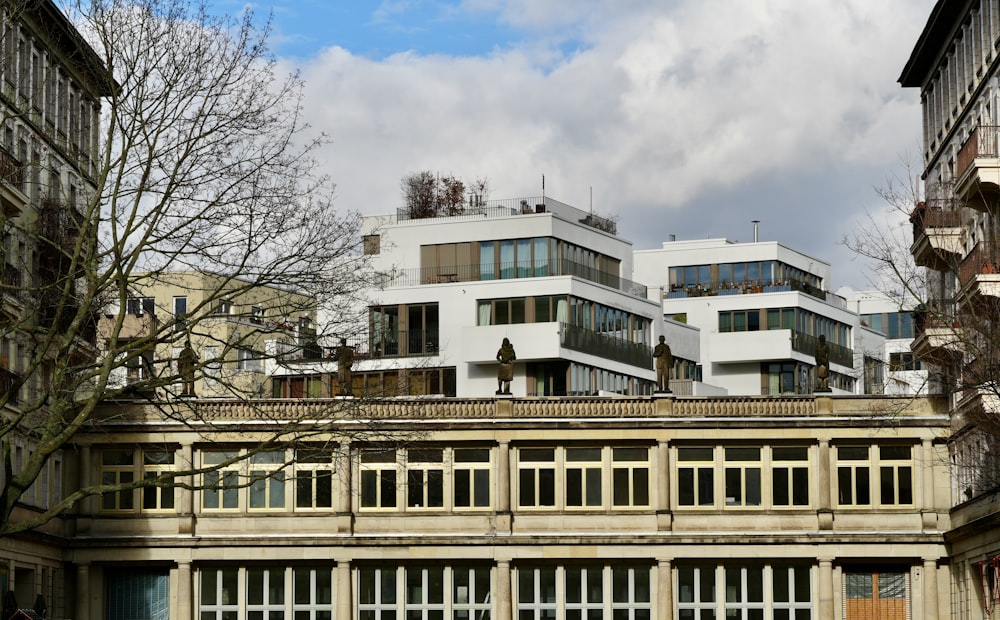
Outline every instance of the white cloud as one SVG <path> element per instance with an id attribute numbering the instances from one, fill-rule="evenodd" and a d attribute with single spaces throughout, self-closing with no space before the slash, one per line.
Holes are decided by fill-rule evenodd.
<path id="1" fill-rule="evenodd" d="M 933 0 L 844 0 L 832 4 L 793 0 L 690 0 L 666 5 L 652 2 L 551 2 L 467 0 L 465 9 L 495 11 L 510 23 L 537 33 L 522 45 L 474 58 L 401 54 L 377 62 L 331 47 L 309 61 L 302 72 L 308 83 L 306 113 L 311 123 L 331 136 L 335 144 L 324 153 L 342 207 L 369 213 L 392 213 L 400 203 L 399 178 L 406 173 L 425 169 L 466 178 L 489 177 L 496 198 L 538 194 L 543 173 L 551 196 L 586 208 L 591 185 L 597 211 L 617 214 L 623 222 L 640 209 L 659 208 L 663 219 L 700 217 L 706 220 L 706 233 L 727 234 L 724 226 L 708 226 L 713 214 L 703 208 L 693 215 L 689 208 L 714 193 L 744 186 L 776 195 L 772 202 L 765 193 L 753 199 L 772 210 L 754 217 L 775 222 L 775 239 L 824 258 L 840 239 L 823 222 L 838 215 L 857 218 L 869 204 L 856 204 L 919 140 L 918 92 L 899 88 L 896 79 L 933 4 Z M 829 170 L 831 186 L 843 186 L 845 204 L 837 206 L 837 195 L 816 197 L 821 210 L 811 221 L 820 229 L 805 234 L 780 223 L 791 209 L 811 209 L 814 205 L 782 203 L 778 195 L 804 195 L 792 187 Z M 651 247 L 679 227 L 660 222 L 635 240 L 637 247 Z M 581 51 L 553 59 L 570 26 Z M 763 177 L 790 184 L 789 192 L 757 187 Z"/>

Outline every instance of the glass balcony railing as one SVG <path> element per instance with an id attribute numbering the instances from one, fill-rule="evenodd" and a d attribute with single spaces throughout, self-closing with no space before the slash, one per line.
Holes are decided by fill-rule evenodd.
<path id="1" fill-rule="evenodd" d="M 451 267 L 439 267 L 400 269 L 386 274 L 383 285 L 387 287 L 413 286 L 425 284 L 499 280 L 570 275 L 606 286 L 640 298 L 646 298 L 647 287 L 617 275 L 604 272 L 583 264 L 563 259 L 541 262 L 521 262 L 463 265 Z"/>

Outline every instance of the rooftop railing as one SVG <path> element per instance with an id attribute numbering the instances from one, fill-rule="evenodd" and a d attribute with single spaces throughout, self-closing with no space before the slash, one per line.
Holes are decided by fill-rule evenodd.
<path id="1" fill-rule="evenodd" d="M 397 209 L 397 221 L 405 221 L 419 219 L 451 218 L 474 219 L 512 217 L 540 213 L 551 213 L 562 219 L 582 224 L 617 236 L 617 222 L 613 219 L 603 217 L 582 210 L 548 197 L 530 197 L 482 201 L 471 197 L 466 203 L 434 211 L 417 211 L 406 208 Z"/>
<path id="2" fill-rule="evenodd" d="M 424 284 L 432 284 L 458 282 L 485 281 L 571 275 L 615 289 L 636 297 L 645 298 L 647 291 L 646 286 L 616 275 L 607 273 L 586 265 L 565 259 L 544 262 L 543 263 L 517 262 L 403 269 L 395 270 L 387 274 L 382 286 L 389 287 L 414 286 Z"/>

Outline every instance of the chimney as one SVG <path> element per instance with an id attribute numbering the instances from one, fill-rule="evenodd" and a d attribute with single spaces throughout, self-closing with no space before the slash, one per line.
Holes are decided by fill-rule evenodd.
<path id="1" fill-rule="evenodd" d="M 753 239 L 754 243 L 758 243 L 758 226 L 760 222 L 760 220 L 752 220 L 753 228 Z"/>

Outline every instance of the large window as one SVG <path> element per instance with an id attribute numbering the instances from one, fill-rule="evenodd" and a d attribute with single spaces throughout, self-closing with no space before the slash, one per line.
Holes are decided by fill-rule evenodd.
<path id="1" fill-rule="evenodd" d="M 516 617 L 520 620 L 542 620 L 552 618 L 564 618 L 568 620 L 583 620 L 609 618 L 628 620 L 652 620 L 652 601 L 651 570 L 649 566 L 620 563 L 613 566 L 592 565 L 540 566 L 519 566 L 516 570 Z"/>
<path id="2" fill-rule="evenodd" d="M 249 464 L 251 481 L 249 488 L 249 509 L 283 509 L 285 505 L 285 493 L 286 489 L 284 465 L 286 458 L 284 451 L 263 451 L 250 456 Z"/>
<path id="3" fill-rule="evenodd" d="M 328 509 L 333 507 L 333 454 L 329 449 L 321 448 L 301 448 L 296 451 L 295 476 L 295 509 Z"/>
<path id="4" fill-rule="evenodd" d="M 200 585 L 199 616 L 201 620 L 236 620 L 239 613 L 239 568 L 205 568 L 200 571 Z"/>
<path id="5" fill-rule="evenodd" d="M 358 616 L 359 620 L 394 620 L 398 618 L 409 620 L 436 620 L 445 618 L 487 620 L 491 617 L 492 602 L 491 569 L 487 566 L 429 566 L 414 565 L 394 567 L 361 567 L 357 570 Z"/>
<path id="6" fill-rule="evenodd" d="M 394 509 L 398 506 L 397 487 L 398 465 L 396 461 L 396 451 L 392 449 L 363 450 L 360 455 L 360 508 L 365 509 Z"/>
<path id="7" fill-rule="evenodd" d="M 463 448 L 453 450 L 453 506 L 456 510 L 475 508 L 488 508 L 491 504 L 491 465 L 489 448 Z"/>
<path id="8" fill-rule="evenodd" d="M 174 468 L 174 451 L 158 448 L 147 449 L 110 449 L 101 451 L 101 484 L 130 484 L 138 480 L 152 480 L 170 473 Z M 140 489 L 129 489 L 102 495 L 101 506 L 102 511 L 133 511 L 137 509 L 144 511 L 172 511 L 174 507 L 174 489 L 169 483 L 164 486 L 147 486 Z"/>
<path id="9" fill-rule="evenodd" d="M 196 616 L 202 620 L 274 620 L 284 618 L 296 620 L 332 620 L 334 611 L 333 565 L 323 566 L 294 566 L 202 567 L 199 572 L 199 594 Z"/>
<path id="10" fill-rule="evenodd" d="M 694 507 L 731 509 L 748 508 L 767 508 L 778 509 L 808 506 L 810 501 L 810 477 L 809 450 L 807 446 L 681 446 L 676 449 L 677 503 L 678 507 Z M 725 498 L 721 507 L 719 498 Z"/>
<path id="11" fill-rule="evenodd" d="M 234 451 L 204 451 L 202 455 L 202 466 L 216 468 L 203 474 L 202 506 L 203 510 L 235 510 L 239 508 L 239 500 L 241 463 L 238 459 L 239 453 Z"/>
<path id="12" fill-rule="evenodd" d="M 677 594 L 678 620 L 712 620 L 723 617 L 738 620 L 810 620 L 813 616 L 813 602 L 810 568 L 806 566 L 731 563 L 724 565 L 679 565 L 677 571 Z"/>
<path id="13" fill-rule="evenodd" d="M 761 506 L 761 447 L 725 447 L 724 451 L 725 467 L 724 465 L 725 497 L 727 506 Z"/>
<path id="14" fill-rule="evenodd" d="M 101 482 L 105 485 L 131 484 L 135 479 L 135 455 L 133 450 L 104 450 L 101 455 Z M 134 509 L 134 488 L 120 491 L 102 494 L 102 511 L 130 511 Z"/>
<path id="15" fill-rule="evenodd" d="M 363 450 L 359 458 L 360 478 L 359 487 L 361 510 L 403 510 L 410 511 L 433 510 L 482 510 L 491 508 L 492 480 L 491 448 L 485 447 L 452 448 L 433 446 Z"/>
<path id="16" fill-rule="evenodd" d="M 677 486 L 678 500 L 678 506 L 713 506 L 715 502 L 714 497 L 714 477 L 715 465 L 714 449 L 710 447 L 683 447 L 677 449 L 677 470 L 678 482 Z"/>
<path id="17" fill-rule="evenodd" d="M 913 504 L 913 470 L 912 445 L 842 445 L 837 447 L 837 461 L 838 502 L 840 506 L 872 507 L 879 506 L 904 506 Z"/>
<path id="18" fill-rule="evenodd" d="M 143 475 L 146 480 L 155 479 L 169 473 L 174 469 L 174 452 L 166 450 L 144 450 L 142 454 L 143 462 Z M 145 511 L 174 510 L 175 492 L 173 486 L 169 484 L 165 486 L 150 486 L 142 489 L 142 509 Z"/>
<path id="19" fill-rule="evenodd" d="M 539 509 L 594 510 L 644 508 L 650 506 L 650 459 L 648 447 L 579 446 L 575 447 L 522 447 L 517 450 L 517 486 L 518 507 L 524 509 Z"/>
<path id="20" fill-rule="evenodd" d="M 237 448 L 201 451 L 200 456 L 202 468 L 211 469 L 202 474 L 201 507 L 203 511 L 236 510 L 270 511 L 303 510 L 331 510 L 333 502 L 334 451 L 329 448 L 302 446 L 293 452 L 289 450 L 274 450 L 255 452 Z"/>
<path id="21" fill-rule="evenodd" d="M 437 302 L 426 304 L 405 304 L 385 306 L 374 306 L 369 309 L 369 354 L 374 357 L 387 357 L 428 355 L 436 353 L 439 347 L 439 314 Z"/>

